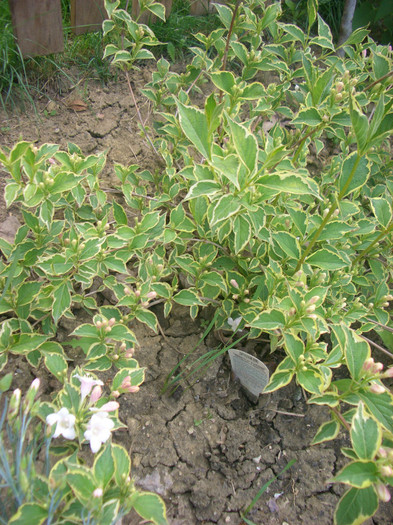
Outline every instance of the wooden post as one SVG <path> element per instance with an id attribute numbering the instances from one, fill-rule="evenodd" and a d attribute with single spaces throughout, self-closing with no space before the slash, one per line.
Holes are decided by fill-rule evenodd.
<path id="1" fill-rule="evenodd" d="M 33 56 L 62 52 L 64 48 L 61 9 L 61 5 L 60 0 L 9 0 L 14 34 L 22 54 L 25 57 L 35 57 Z"/>
<path id="2" fill-rule="evenodd" d="M 101 30 L 103 20 L 105 20 L 107 15 L 104 5 L 104 0 L 71 0 L 71 7 L 70 12 L 71 24 L 74 34 L 79 35 L 88 32 Z"/>

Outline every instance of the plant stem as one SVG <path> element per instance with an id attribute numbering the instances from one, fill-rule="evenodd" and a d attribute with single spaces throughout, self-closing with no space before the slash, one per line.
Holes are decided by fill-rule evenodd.
<path id="1" fill-rule="evenodd" d="M 147 131 L 142 118 L 137 101 L 136 100 L 134 92 L 132 88 L 131 82 L 129 76 L 129 72 L 125 69 L 125 74 L 129 90 L 132 97 L 133 101 L 137 114 L 140 123 L 143 131 L 146 138 L 153 150 L 156 155 L 162 160 L 162 157 L 154 145 Z"/>
<path id="2" fill-rule="evenodd" d="M 393 359 L 393 354 L 378 344 L 369 339 L 363 335 L 360 335 L 360 337 L 366 341 L 368 343 L 373 346 L 380 351 L 387 355 L 392 359 Z"/>
<path id="3" fill-rule="evenodd" d="M 317 231 L 315 233 L 309 244 L 300 259 L 295 269 L 295 273 L 298 271 L 311 251 L 315 244 L 325 227 L 332 215 L 338 207 L 338 202 L 342 199 L 346 192 L 355 174 L 358 165 L 361 159 L 361 157 L 358 152 L 358 155 L 350 174 L 344 186 L 338 195 L 337 202 L 332 205 Z"/>
<path id="4" fill-rule="evenodd" d="M 347 421 L 345 419 L 339 411 L 334 407 L 330 407 L 330 408 L 335 415 L 347 430 L 350 432 L 351 428 Z"/>
<path id="5" fill-rule="evenodd" d="M 384 80 L 390 76 L 393 76 L 393 71 L 390 71 L 366 87 L 365 86 L 364 91 L 371 89 L 376 85 Z"/>
<path id="6" fill-rule="evenodd" d="M 373 241 L 354 259 L 353 264 L 354 265 L 355 264 L 366 255 L 367 255 L 374 246 L 383 238 L 389 233 L 393 230 L 393 220 L 392 222 L 389 226 L 389 227 L 380 232 L 380 233 L 377 238 Z"/>
<path id="7" fill-rule="evenodd" d="M 230 40 L 233 30 L 234 23 L 236 18 L 237 12 L 242 1 L 243 0 L 237 0 L 234 9 L 232 17 L 230 26 L 228 32 L 226 43 L 221 70 L 225 72 L 226 66 L 228 53 Z"/>

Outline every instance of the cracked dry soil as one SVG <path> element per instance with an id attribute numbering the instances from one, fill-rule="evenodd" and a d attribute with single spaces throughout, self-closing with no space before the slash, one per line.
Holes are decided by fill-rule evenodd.
<path id="1" fill-rule="evenodd" d="M 146 369 L 146 380 L 139 393 L 120 398 L 120 416 L 127 428 L 115 434 L 114 439 L 125 446 L 132 458 L 134 476 L 138 487 L 159 493 L 166 502 L 168 520 L 171 525 L 216 524 L 241 525 L 240 511 L 246 508 L 264 484 L 280 472 L 291 459 L 297 462 L 266 490 L 247 517 L 258 525 L 329 525 L 333 523 L 334 509 L 340 496 L 345 490 L 343 486 L 331 484 L 329 480 L 345 463 L 339 448 L 348 444 L 344 435 L 332 442 L 313 447 L 309 445 L 319 426 L 328 415 L 326 410 L 306 403 L 302 393 L 294 383 L 270 396 L 261 396 L 257 404 L 251 403 L 232 376 L 228 357 L 222 357 L 195 383 L 184 383 L 182 393 L 171 398 L 160 393 L 168 372 L 198 343 L 203 331 L 199 323 L 190 320 L 187 308 L 175 306 L 168 320 L 157 312 L 165 336 L 155 334 L 139 324 L 132 327 L 140 344 L 135 356 Z M 104 86 L 92 80 L 84 85 L 83 92 L 66 85 L 58 86 L 43 99 L 36 101 L 38 115 L 22 113 L 0 113 L 0 145 L 11 145 L 22 139 L 41 144 L 45 142 L 58 143 L 65 149 L 68 141 L 76 142 L 85 154 L 108 149 L 108 162 L 103 175 L 103 187 L 111 188 L 118 183 L 112 168 L 114 162 L 152 167 L 154 160 L 147 146 L 140 136 L 135 111 L 125 83 L 121 81 L 112 82 Z M 43 398 L 61 386 L 42 370 L 32 370 L 21 360 L 11 358 L 6 372 L 14 371 L 13 387 L 25 389 L 36 374 L 41 377 Z M 16 207 L 6 211 L 4 201 L 0 207 L 0 235 L 10 240 L 18 224 L 19 213 Z M 392 504 L 381 504 L 378 512 L 366 525 L 387 525 L 393 522 Z M 150 71 L 146 69 L 139 72 L 133 81 L 137 91 L 150 79 Z M 218 344 L 212 335 L 195 353 L 195 358 Z M 62 321 L 59 337 L 64 339 L 74 328 L 67 319 Z M 246 349 L 258 358 L 263 349 L 260 344 L 249 342 Z M 135 525 L 141 521 L 135 514 L 123 519 L 123 525 Z M 143 117 L 148 117 L 148 106 L 139 98 Z M 81 100 L 85 103 L 84 111 L 74 111 L 79 106 L 72 102 Z M 1 194 L 4 187 L 6 174 L 2 171 L 0 176 Z"/>

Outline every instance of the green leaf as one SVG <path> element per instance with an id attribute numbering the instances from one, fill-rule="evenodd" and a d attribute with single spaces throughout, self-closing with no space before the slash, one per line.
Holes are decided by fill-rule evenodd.
<path id="1" fill-rule="evenodd" d="M 391 433 L 393 433 L 393 399 L 391 394 L 386 391 L 386 392 L 379 394 L 372 393 L 368 390 L 359 391 L 359 398 L 363 401 L 374 418 Z"/>
<path id="2" fill-rule="evenodd" d="M 369 518 L 374 515 L 378 508 L 378 497 L 374 488 L 372 486 L 364 489 L 351 488 L 341 498 L 336 508 L 334 516 L 334 521 L 335 525 L 360 525 L 366 521 Z"/>
<path id="3" fill-rule="evenodd" d="M 296 117 L 292 120 L 292 124 L 305 124 L 309 126 L 317 126 L 323 122 L 322 118 L 316 108 L 308 108 L 300 111 L 299 112 Z"/>
<path id="4" fill-rule="evenodd" d="M 353 461 L 344 467 L 333 479 L 336 482 L 345 483 L 357 488 L 363 489 L 371 486 L 371 485 L 379 480 L 379 474 L 378 465 L 372 461 Z"/>
<path id="5" fill-rule="evenodd" d="M 72 468 L 68 471 L 66 476 L 66 480 L 69 485 L 78 499 L 80 501 L 85 504 L 89 502 L 93 496 L 93 492 L 97 487 L 94 481 L 93 477 L 88 470 L 81 467 L 80 469 Z"/>
<path id="6" fill-rule="evenodd" d="M 132 502 L 134 510 L 140 515 L 143 519 L 151 521 L 157 525 L 167 525 L 165 506 L 163 501 L 158 495 L 150 493 L 141 493 L 137 492 L 133 497 Z"/>
<path id="7" fill-rule="evenodd" d="M 239 171 L 240 165 L 240 161 L 237 155 L 231 154 L 224 157 L 219 157 L 215 155 L 212 155 L 212 165 L 214 169 L 218 170 L 220 174 L 230 181 L 238 190 L 240 190 Z"/>
<path id="8" fill-rule="evenodd" d="M 370 198 L 370 202 L 374 213 L 380 225 L 386 228 L 392 220 L 392 211 L 390 203 L 386 199 L 382 198 Z"/>
<path id="9" fill-rule="evenodd" d="M 308 25 L 308 31 L 310 32 L 311 28 L 315 21 L 317 17 L 318 7 L 318 0 L 307 0 L 307 5 Z"/>
<path id="10" fill-rule="evenodd" d="M 369 126 L 368 120 L 366 116 L 362 114 L 362 113 L 358 108 L 353 106 L 352 98 L 350 98 L 350 116 L 352 124 L 355 134 L 358 146 L 360 152 L 363 152 L 366 145 L 367 141 Z"/>
<path id="11" fill-rule="evenodd" d="M 13 376 L 13 374 L 12 373 L 8 373 L 0 379 L 0 393 L 3 393 L 7 391 L 10 387 L 12 382 Z"/>
<path id="12" fill-rule="evenodd" d="M 294 374 L 294 370 L 276 370 L 272 375 L 268 384 L 264 389 L 263 393 L 270 393 L 275 391 L 289 384 L 291 381 Z"/>
<path id="13" fill-rule="evenodd" d="M 8 522 L 9 524 L 18 525 L 25 525 L 28 523 L 38 525 L 44 522 L 48 517 L 48 511 L 44 507 L 39 505 L 36 503 L 25 503 L 19 508 L 17 512 Z"/>
<path id="14" fill-rule="evenodd" d="M 177 105 L 179 113 L 180 123 L 182 129 L 187 138 L 189 139 L 198 151 L 205 159 L 210 159 L 210 153 L 211 143 L 208 131 L 208 126 L 205 114 L 200 110 L 196 108 L 182 104 L 180 101 L 177 101 Z"/>
<path id="15" fill-rule="evenodd" d="M 318 186 L 311 178 L 290 172 L 277 172 L 271 175 L 265 175 L 259 178 L 258 181 L 262 186 L 272 190 L 276 190 L 277 194 L 282 192 L 299 195 L 310 194 L 319 199 L 319 195 Z"/>
<path id="16" fill-rule="evenodd" d="M 131 461 L 129 456 L 126 451 L 122 446 L 112 443 L 111 446 L 115 467 L 114 472 L 116 482 L 118 486 L 121 486 L 130 474 L 131 466 Z"/>
<path id="17" fill-rule="evenodd" d="M 196 291 L 195 291 L 191 289 L 184 289 L 186 290 L 182 290 L 175 295 L 174 294 L 173 300 L 177 303 L 186 306 L 191 306 L 198 305 L 202 306 L 205 304 L 199 297 Z"/>
<path id="18" fill-rule="evenodd" d="M 9 347 L 9 351 L 13 353 L 18 353 L 25 354 L 31 351 L 39 348 L 41 344 L 45 342 L 49 337 L 44 335 L 36 334 L 32 334 L 21 334 L 18 341 Z"/>
<path id="19" fill-rule="evenodd" d="M 250 173 L 254 172 L 257 166 L 258 154 L 258 144 L 255 136 L 244 126 L 235 122 L 231 118 L 227 117 L 228 122 L 230 126 L 231 133 L 234 143 L 235 148 L 242 162 L 246 166 Z"/>
<path id="20" fill-rule="evenodd" d="M 7 209 L 12 204 L 17 197 L 19 192 L 20 188 L 19 184 L 11 182 L 6 185 L 4 193 L 4 198 L 6 203 Z"/>
<path id="21" fill-rule="evenodd" d="M 234 220 L 233 224 L 233 228 L 235 240 L 235 253 L 238 254 L 246 247 L 250 240 L 252 232 L 250 222 L 242 215 L 237 215 Z"/>
<path id="22" fill-rule="evenodd" d="M 142 60 L 155 59 L 154 54 L 150 51 L 146 49 L 141 49 L 139 50 L 138 50 L 134 57 L 134 60 Z M 116 60 L 118 57 L 118 53 L 116 56 Z"/>
<path id="23" fill-rule="evenodd" d="M 356 332 L 344 325 L 341 326 L 345 334 L 346 343 L 343 348 L 347 366 L 351 374 L 352 378 L 356 381 L 360 379 L 363 375 L 363 365 L 366 359 L 370 357 L 370 348 L 367 342 L 360 338 L 356 333 Z M 333 332 L 335 327 L 332 326 Z"/>
<path id="24" fill-rule="evenodd" d="M 219 200 L 215 202 L 210 225 L 212 226 L 233 215 L 238 212 L 241 206 L 240 201 L 232 195 L 223 195 Z"/>
<path id="25" fill-rule="evenodd" d="M 156 333 L 158 333 L 157 323 L 157 319 L 154 313 L 146 309 L 140 308 L 138 308 L 135 313 L 135 317 L 141 322 L 145 324 L 150 328 Z"/>
<path id="26" fill-rule="evenodd" d="M 60 354 L 56 353 L 46 353 L 44 360 L 46 368 L 61 382 L 65 382 L 64 381 L 67 376 L 68 367 L 66 359 Z"/>
<path id="27" fill-rule="evenodd" d="M 391 69 L 390 63 L 387 57 L 383 56 L 382 54 L 373 52 L 372 57 L 372 64 L 374 72 L 375 78 L 377 80 L 386 75 Z"/>
<path id="28" fill-rule="evenodd" d="M 273 234 L 272 233 L 272 238 L 289 257 L 293 259 L 299 259 L 300 255 L 300 248 L 299 243 L 295 236 L 286 232 L 278 232 Z"/>
<path id="29" fill-rule="evenodd" d="M 114 199 L 112 203 L 113 208 L 113 212 L 116 223 L 120 226 L 121 225 L 128 225 L 127 216 L 122 206 L 118 204 Z"/>
<path id="30" fill-rule="evenodd" d="M 351 432 L 350 431 L 352 445 L 359 459 L 368 460 L 373 460 L 382 442 L 382 433 L 380 427 L 373 418 L 368 416 L 365 411 L 363 402 L 360 402 L 355 415 L 352 421 Z"/>
<path id="31" fill-rule="evenodd" d="M 94 338 L 98 340 L 96 341 L 100 340 L 100 338 L 99 333 L 100 333 L 99 329 L 95 326 L 91 324 L 83 324 L 79 326 L 69 335 L 74 336 L 85 337 Z"/>
<path id="32" fill-rule="evenodd" d="M 225 71 L 215 72 L 211 73 L 211 79 L 215 86 L 219 89 L 229 94 L 232 94 L 232 90 L 235 85 L 235 78 L 233 73 Z"/>
<path id="33" fill-rule="evenodd" d="M 53 183 L 50 188 L 51 194 L 53 195 L 64 192 L 70 190 L 79 184 L 81 178 L 72 173 L 68 172 L 60 172 L 53 178 Z"/>
<path id="34" fill-rule="evenodd" d="M 251 327 L 256 328 L 263 330 L 274 330 L 285 327 L 285 316 L 281 311 L 272 309 L 273 310 L 266 311 L 259 314 L 249 323 L 248 323 Z"/>
<path id="35" fill-rule="evenodd" d="M 311 443 L 313 445 L 328 441 L 336 438 L 341 428 L 339 423 L 335 420 L 331 420 L 323 423 L 319 428 Z"/>
<path id="36" fill-rule="evenodd" d="M 199 181 L 191 187 L 184 200 L 189 200 L 198 197 L 202 195 L 213 195 L 217 193 L 222 191 L 221 186 L 218 182 L 212 181 Z"/>
<path id="37" fill-rule="evenodd" d="M 343 46 L 351 45 L 361 43 L 364 39 L 369 33 L 370 31 L 366 29 L 362 28 L 358 28 L 360 29 L 356 29 L 344 43 Z"/>
<path id="38" fill-rule="evenodd" d="M 330 249 L 324 248 L 315 252 L 306 259 L 306 262 L 312 266 L 318 267 L 324 270 L 335 270 L 347 267 L 348 263 L 342 258 Z"/>
<path id="39" fill-rule="evenodd" d="M 42 284 L 41 282 L 25 282 L 19 287 L 17 295 L 17 303 L 18 307 L 31 303 L 39 292 L 41 288 Z"/>
<path id="40" fill-rule="evenodd" d="M 358 152 L 353 152 L 343 161 L 342 170 L 339 179 L 339 188 L 340 192 L 339 197 L 340 200 L 350 193 L 362 187 L 367 181 L 370 172 L 368 160 L 364 157 L 359 157 Z"/>
<path id="41" fill-rule="evenodd" d="M 52 311 L 52 316 L 56 324 L 61 316 L 70 308 L 71 304 L 71 295 L 68 286 L 68 282 L 64 282 L 57 288 L 56 288 L 53 294 L 54 299 Z"/>
<path id="42" fill-rule="evenodd" d="M 165 22 L 165 7 L 162 3 L 155 2 L 151 4 L 147 4 L 147 9 L 150 11 L 163 21 Z"/>
<path id="43" fill-rule="evenodd" d="M 111 453 L 111 445 L 107 441 L 107 443 L 103 450 L 99 454 L 95 460 L 93 467 L 94 475 L 97 485 L 105 489 L 111 480 L 115 472 L 115 465 L 114 460 Z"/>
<path id="44" fill-rule="evenodd" d="M 312 367 L 307 367 L 306 371 L 301 368 L 297 371 L 296 377 L 299 384 L 307 391 L 313 394 L 318 394 L 323 391 L 324 383 L 324 378 L 322 374 L 316 369 L 310 368 Z"/>

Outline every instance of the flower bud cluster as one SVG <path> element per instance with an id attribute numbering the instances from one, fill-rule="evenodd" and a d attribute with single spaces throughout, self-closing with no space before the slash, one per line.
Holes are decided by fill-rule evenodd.
<path id="1" fill-rule="evenodd" d="M 123 380 L 118 390 L 112 391 L 112 396 L 116 398 L 118 398 L 121 394 L 126 393 L 137 393 L 140 389 L 140 387 L 136 385 L 132 385 L 131 382 L 131 377 L 132 376 L 128 375 Z"/>
<path id="2" fill-rule="evenodd" d="M 109 319 L 105 319 L 102 321 L 98 320 L 95 324 L 97 328 L 105 332 L 105 333 L 109 333 L 114 325 L 116 324 L 116 320 L 115 318 L 111 318 L 108 320 Z"/>

